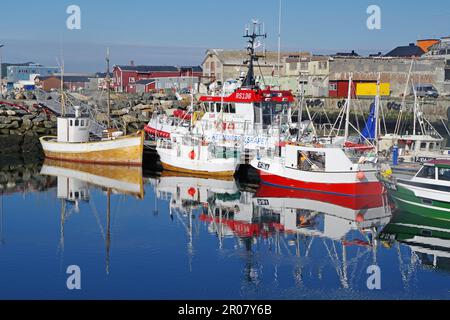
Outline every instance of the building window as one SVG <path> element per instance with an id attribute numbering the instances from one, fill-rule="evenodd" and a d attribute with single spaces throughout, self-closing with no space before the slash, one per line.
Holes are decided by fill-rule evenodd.
<path id="1" fill-rule="evenodd" d="M 135 78 L 133 77 L 129 77 L 129 83 L 134 83 L 135 82 Z"/>
<path id="2" fill-rule="evenodd" d="M 290 71 L 294 71 L 297 70 L 298 66 L 298 63 L 290 62 L 289 65 L 289 69 Z"/>
<path id="3" fill-rule="evenodd" d="M 327 69 L 328 64 L 327 61 L 322 61 L 320 62 L 319 63 L 319 70 L 323 70 Z"/>
<path id="4" fill-rule="evenodd" d="M 450 81 L 450 68 L 446 69 L 445 70 L 445 81 Z"/>
<path id="5" fill-rule="evenodd" d="M 335 83 L 330 83 L 329 86 L 329 90 L 332 91 L 337 91 L 337 84 Z"/>
<path id="6" fill-rule="evenodd" d="M 300 65 L 300 69 L 303 70 L 308 70 L 308 62 L 301 62 Z"/>

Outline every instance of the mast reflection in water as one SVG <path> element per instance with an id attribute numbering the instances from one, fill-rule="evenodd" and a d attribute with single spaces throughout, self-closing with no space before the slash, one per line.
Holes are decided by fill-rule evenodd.
<path id="1" fill-rule="evenodd" d="M 262 185 L 255 189 L 240 181 L 211 179 L 166 173 L 150 173 L 151 177 L 142 178 L 142 170 L 137 168 L 83 165 L 46 161 L 39 176 L 44 185 L 1 194 L 0 298 L 80 299 L 84 298 L 153 299 L 382 299 L 449 298 L 450 276 L 448 272 L 448 226 L 444 222 L 395 211 L 386 196 L 351 198 L 288 190 Z M 82 273 L 82 290 L 68 291 L 66 268 L 71 265 L 79 266 Z M 367 288 L 367 268 L 373 265 L 380 266 L 382 289 L 372 291 Z"/>

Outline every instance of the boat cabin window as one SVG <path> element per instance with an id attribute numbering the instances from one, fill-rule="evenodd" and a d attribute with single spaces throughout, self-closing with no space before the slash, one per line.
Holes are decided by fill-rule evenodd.
<path id="1" fill-rule="evenodd" d="M 223 113 L 234 114 L 236 113 L 236 108 L 235 104 L 231 103 L 223 103 Z M 222 103 L 216 103 L 215 105 L 215 109 L 217 113 L 220 113 L 222 110 Z M 214 112 L 214 106 L 211 111 L 212 112 Z"/>
<path id="2" fill-rule="evenodd" d="M 263 121 L 264 126 L 274 125 L 278 125 L 283 123 L 287 123 L 289 119 L 288 120 L 289 104 L 287 103 L 275 103 L 272 102 L 268 103 L 262 103 Z"/>
<path id="3" fill-rule="evenodd" d="M 438 171 L 438 179 L 442 181 L 450 181 L 450 169 L 442 168 L 441 167 Z"/>
<path id="4" fill-rule="evenodd" d="M 301 151 L 302 150 L 298 151 L 298 169 L 302 170 L 303 171 L 323 171 L 325 170 L 326 160 L 325 153 L 321 152 L 309 152 Z"/>
<path id="5" fill-rule="evenodd" d="M 70 120 L 70 124 L 68 125 L 73 126 L 73 120 Z"/>
<path id="6" fill-rule="evenodd" d="M 75 126 L 78 127 L 80 122 L 79 120 L 75 120 Z"/>
<path id="7" fill-rule="evenodd" d="M 427 143 L 423 142 L 420 144 L 420 150 L 422 151 L 426 151 L 427 149 Z"/>
<path id="8" fill-rule="evenodd" d="M 416 177 L 418 178 L 431 179 L 435 179 L 436 175 L 436 171 L 434 167 L 428 166 L 424 166 L 419 172 Z"/>

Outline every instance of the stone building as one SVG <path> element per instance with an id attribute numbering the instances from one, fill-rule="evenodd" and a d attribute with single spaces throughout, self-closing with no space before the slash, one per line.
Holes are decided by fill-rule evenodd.
<path id="1" fill-rule="evenodd" d="M 392 96 L 399 96 L 403 95 L 411 66 L 412 60 L 408 58 L 341 58 L 335 57 L 330 62 L 330 71 L 329 80 L 333 81 L 348 80 L 350 73 L 353 73 L 353 79 L 356 81 L 376 81 L 379 73 L 381 73 L 381 82 L 390 83 Z M 417 84 L 431 84 L 435 86 L 441 95 L 450 95 L 450 82 L 445 78 L 446 60 L 442 58 L 419 58 L 414 60 L 411 78 L 412 83 Z M 411 88 L 407 88 L 407 94 L 410 94 Z"/>
<path id="2" fill-rule="evenodd" d="M 247 72 L 247 66 L 243 63 L 248 57 L 246 51 L 215 49 L 210 49 L 206 51 L 206 56 L 202 64 L 204 81 L 210 83 L 217 81 L 232 79 L 236 79 Z M 266 52 L 264 58 L 260 58 L 259 65 L 255 65 L 255 72 L 256 76 L 271 77 L 279 75 L 277 70 L 280 70 L 280 75 L 283 76 L 285 67 L 282 60 L 296 53 L 282 52 L 281 55 L 281 62 L 278 69 L 278 52 Z"/>

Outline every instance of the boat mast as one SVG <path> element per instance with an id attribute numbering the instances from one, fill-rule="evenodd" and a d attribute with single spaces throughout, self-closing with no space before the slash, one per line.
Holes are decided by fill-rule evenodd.
<path id="1" fill-rule="evenodd" d="M 345 138 L 344 143 L 348 141 L 349 135 L 350 115 L 351 100 L 353 81 L 352 82 L 353 77 L 353 73 L 350 73 L 349 80 L 348 96 L 346 106 L 346 114 L 345 133 Z"/>
<path id="2" fill-rule="evenodd" d="M 65 117 L 66 113 L 65 106 L 64 87 L 64 63 L 62 60 L 61 71 L 61 75 L 60 80 L 61 78 L 60 85 L 61 105 L 61 116 L 64 117 Z"/>
<path id="3" fill-rule="evenodd" d="M 107 93 L 108 97 L 107 108 L 107 124 L 108 128 L 112 127 L 110 125 L 111 105 L 111 100 L 110 85 L 111 81 L 110 72 L 110 62 L 109 47 L 107 50 L 106 60 L 107 66 L 106 82 L 107 84 Z"/>
<path id="4" fill-rule="evenodd" d="M 374 137 L 375 151 L 376 155 L 378 155 L 379 147 L 378 141 L 378 137 L 380 129 L 380 115 L 379 117 L 380 111 L 380 99 L 381 95 L 380 91 L 381 79 L 381 73 L 378 73 L 377 84 L 377 92 L 375 104 L 375 128 Z"/>
<path id="5" fill-rule="evenodd" d="M 278 40 L 278 78 L 282 77 L 281 76 L 281 71 L 280 73 L 281 67 L 281 36 L 282 22 L 281 24 L 282 18 L 282 0 L 279 0 L 279 21 Z"/>
<path id="6" fill-rule="evenodd" d="M 400 128 L 402 120 L 402 116 L 405 108 L 406 101 L 406 97 L 410 80 L 414 62 L 414 59 L 412 59 L 410 69 L 408 75 L 406 84 L 402 100 L 402 104 L 397 121 L 394 133 L 395 135 L 399 135 Z"/>
<path id="7" fill-rule="evenodd" d="M 255 19 L 253 22 L 253 29 L 251 35 L 247 27 L 244 37 L 248 39 L 249 44 L 247 48 L 249 59 L 243 62 L 248 66 L 248 71 L 243 83 L 242 87 L 252 89 L 256 87 L 256 82 L 254 68 L 254 63 L 259 61 L 260 58 L 263 58 L 263 56 L 257 55 L 255 45 L 257 39 L 261 37 L 265 39 L 267 38 L 267 34 L 264 34 L 257 30 L 257 25 L 258 23 Z"/>

